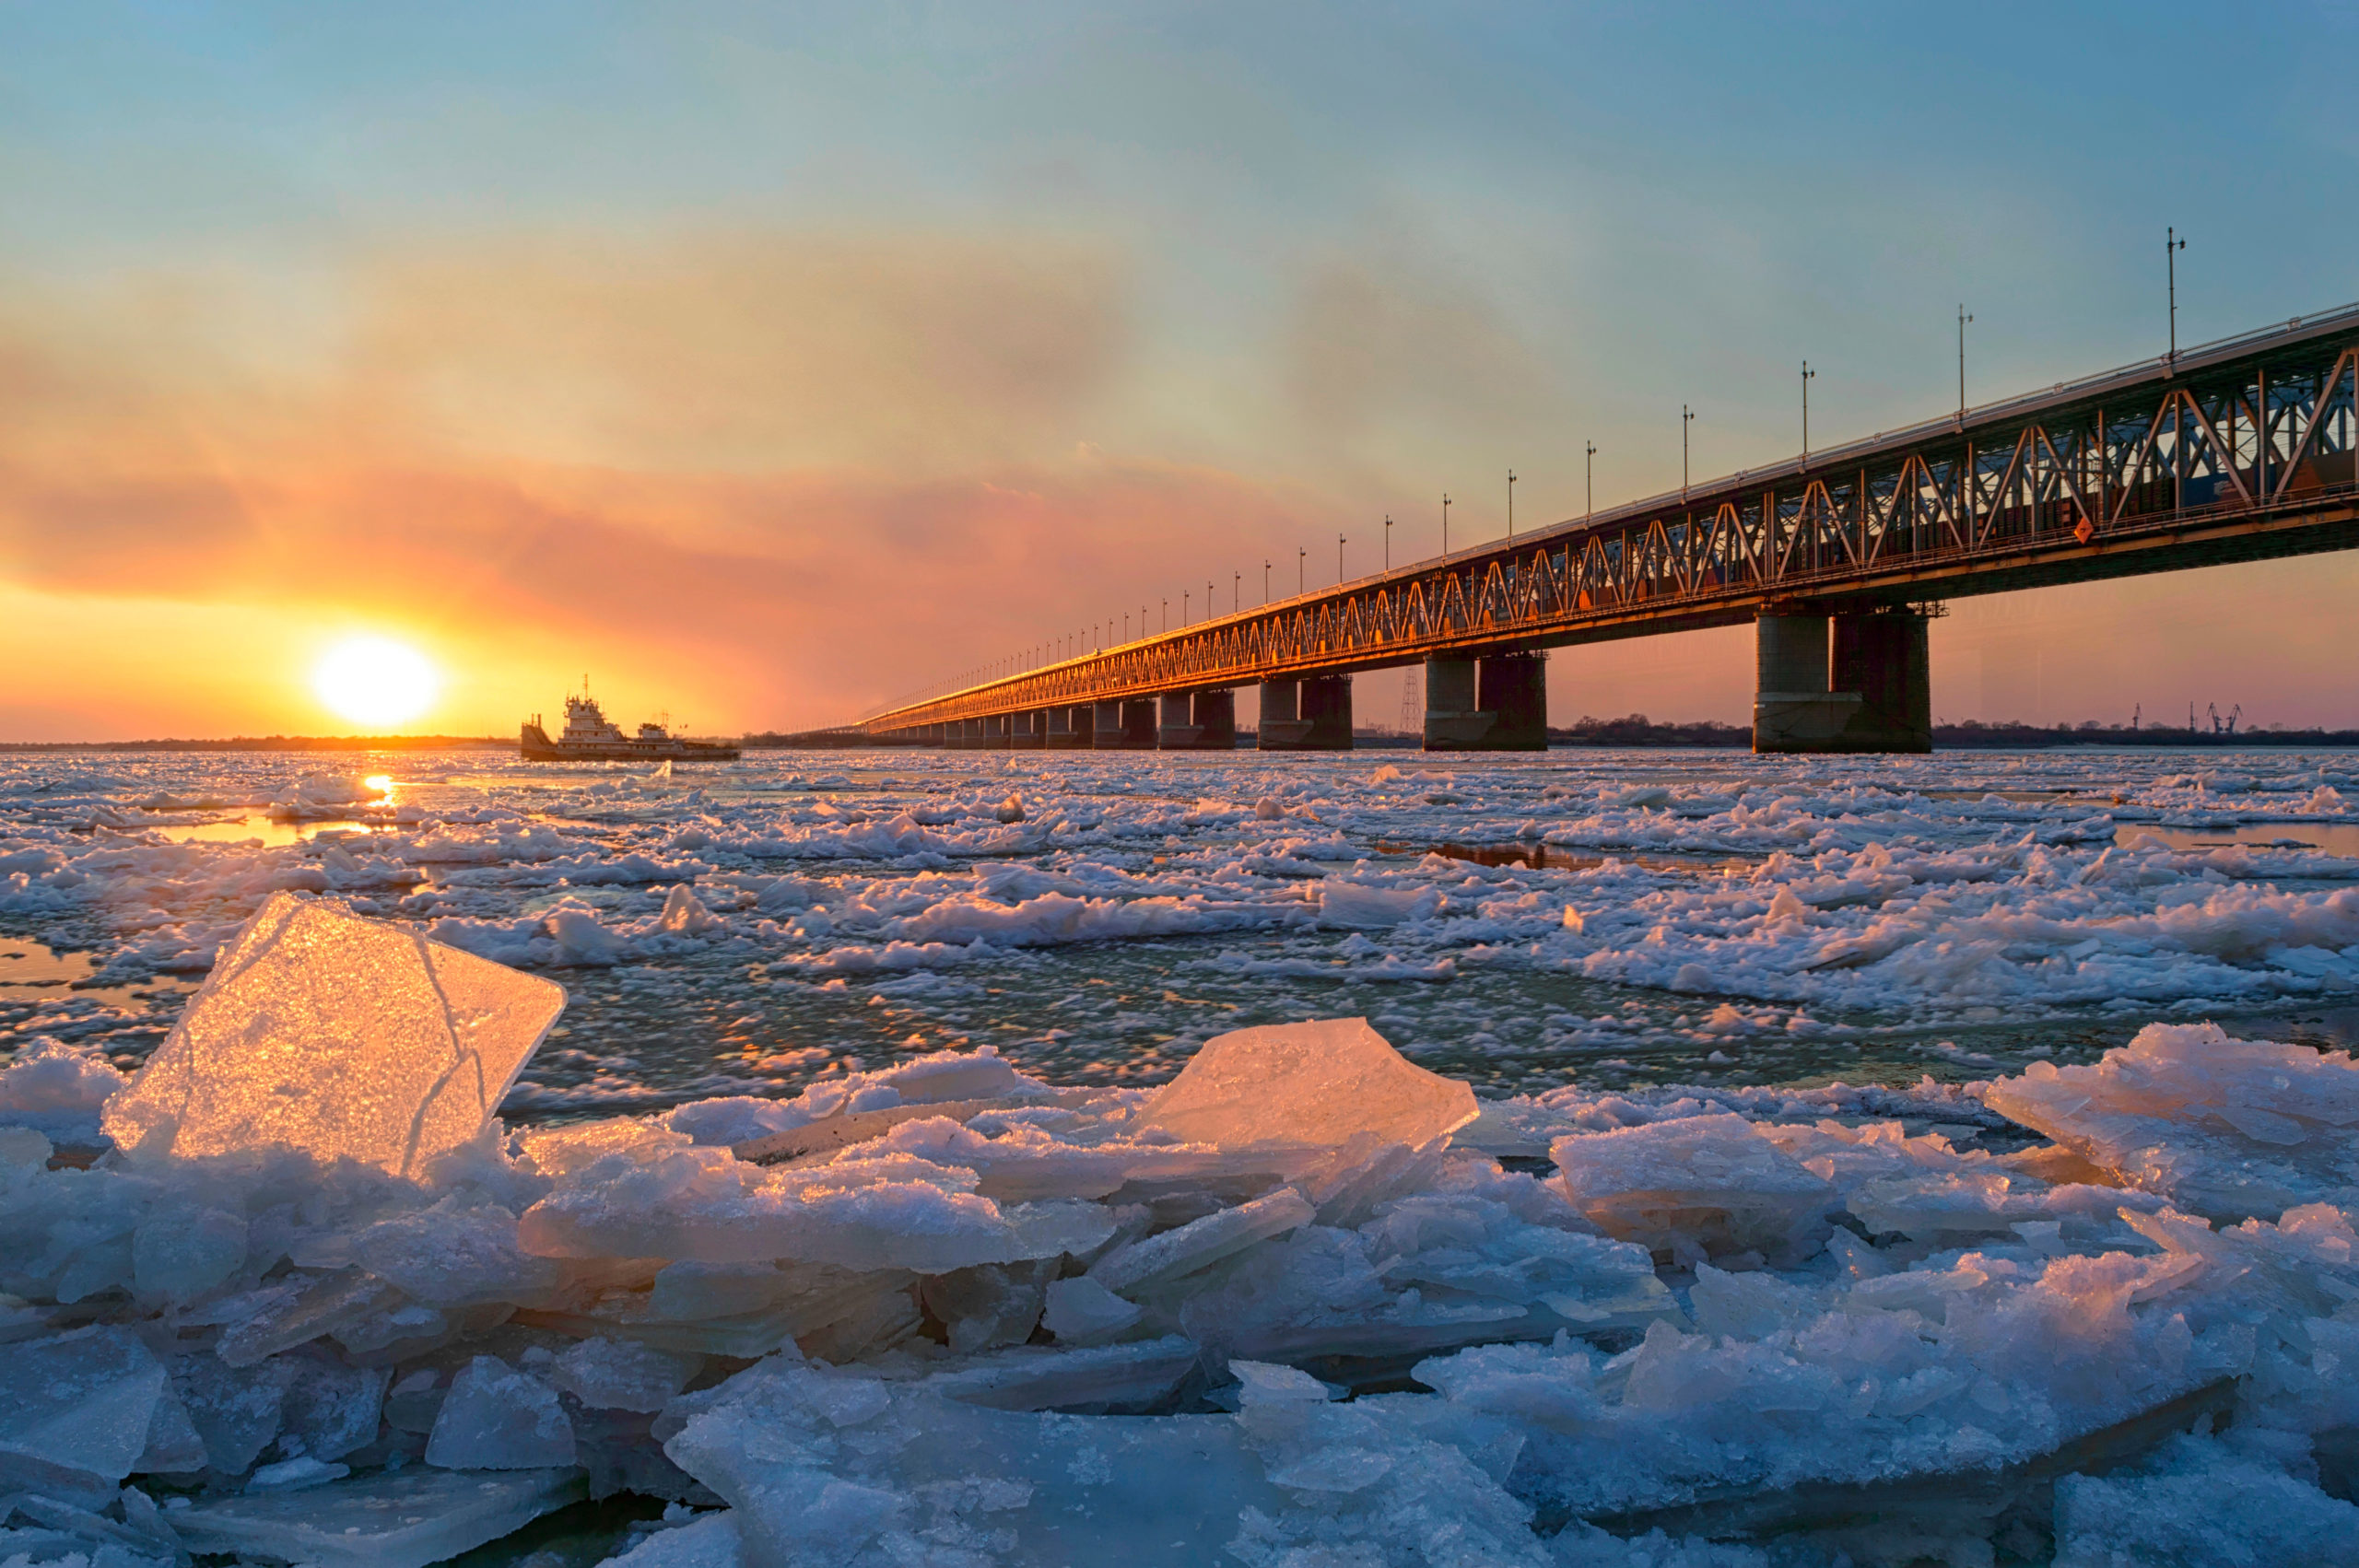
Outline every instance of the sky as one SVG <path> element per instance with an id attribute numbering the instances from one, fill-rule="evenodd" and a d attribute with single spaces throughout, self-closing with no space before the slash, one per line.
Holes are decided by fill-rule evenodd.
<path id="1" fill-rule="evenodd" d="M 0 4 L 0 741 L 338 731 L 310 678 L 326 649 L 360 634 L 414 645 L 445 677 L 415 731 L 504 734 L 587 675 L 621 722 L 663 711 L 695 732 L 803 728 L 849 720 L 983 661 L 1170 602 L 1172 618 L 1306 582 L 1355 574 L 1413 558 L 1436 550 L 1445 491 L 1454 545 L 1501 533 L 1511 466 L 1519 528 L 1579 513 L 1590 440 L 1599 506 L 1676 486 L 1685 403 L 1698 477 L 1774 461 L 1799 446 L 1799 362 L 1809 358 L 1813 445 L 1890 428 L 1954 404 L 1959 305 L 1975 402 L 2158 354 L 2165 329 L 2164 228 L 2179 228 L 2179 342 L 2195 343 L 2359 298 L 2359 119 L 2349 109 L 2359 17 L 2349 6 L 1011 6 Z M 1957 602 L 1932 632 L 1936 717 L 2106 722 L 2241 703 L 2248 723 L 2359 725 L 2347 628 L 2359 560 L 2334 556 Z M 1557 650 L 1550 663 L 1551 713 L 1746 720 L 1754 663 L 1748 629 Z M 1361 678 L 1362 721 L 1398 717 L 1398 674 Z"/>

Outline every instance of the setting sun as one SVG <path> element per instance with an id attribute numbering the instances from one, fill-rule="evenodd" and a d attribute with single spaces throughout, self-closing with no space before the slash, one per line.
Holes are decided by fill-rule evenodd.
<path id="1" fill-rule="evenodd" d="M 423 655 L 407 645 L 377 636 L 349 638 L 330 649 L 314 670 L 311 683 L 318 696 L 329 709 L 351 723 L 377 730 L 396 728 L 416 719 L 434 703 L 440 683 L 436 670 Z"/>

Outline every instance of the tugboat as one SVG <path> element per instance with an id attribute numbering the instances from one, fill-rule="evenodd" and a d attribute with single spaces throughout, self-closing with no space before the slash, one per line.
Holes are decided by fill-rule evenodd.
<path id="1" fill-rule="evenodd" d="M 545 731 L 538 713 L 521 726 L 521 757 L 528 761 L 729 761 L 740 757 L 738 747 L 675 739 L 661 723 L 641 723 L 636 736 L 628 736 L 607 719 L 589 693 L 586 676 L 581 696 L 566 697 L 566 725 L 560 736 L 553 742 Z"/>

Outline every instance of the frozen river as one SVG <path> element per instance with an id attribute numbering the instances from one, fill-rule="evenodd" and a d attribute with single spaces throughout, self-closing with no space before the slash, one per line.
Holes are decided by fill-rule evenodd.
<path id="1" fill-rule="evenodd" d="M 376 755 L 346 775 L 287 756 L 13 756 L 0 766 L 0 1568 L 163 1568 L 197 1560 L 412 1568 L 452 1558 L 549 1568 L 1802 1568 L 2359 1561 L 2359 756 L 2258 749 L 1816 759 L 1585 751 L 1496 757 L 781 753 L 695 772 L 523 766 L 487 754 Z"/>
<path id="2" fill-rule="evenodd" d="M 0 760 L 0 1044 L 43 1035 L 100 1047 L 127 1068 L 152 1047 L 219 944 L 276 888 L 317 892 L 565 984 L 567 1019 L 508 1102 L 511 1119 L 556 1119 L 731 1094 L 774 1094 L 934 1049 L 984 1045 L 1061 1082 L 1150 1084 L 1167 1080 L 1206 1036 L 1252 1024 L 1362 1013 L 1414 1059 L 1484 1091 L 1964 1080 L 2095 1057 L 2154 1020 L 2222 1019 L 2248 1036 L 2347 1045 L 2359 1021 L 2359 755 L 2138 749 L 1831 759 L 1653 750 L 1443 759 L 1404 750 L 1305 756 L 878 752 L 767 754 L 665 778 L 609 766 L 530 766 L 478 753 L 376 755 L 345 777 L 288 755 L 24 755 Z"/>

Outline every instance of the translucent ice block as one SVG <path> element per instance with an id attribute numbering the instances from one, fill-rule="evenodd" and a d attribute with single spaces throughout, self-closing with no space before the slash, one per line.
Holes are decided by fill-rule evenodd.
<path id="1" fill-rule="evenodd" d="M 1436 1075 L 1410 1063 L 1360 1017 L 1248 1028 L 1215 1037 L 1199 1049 L 1183 1071 L 1151 1102 L 1139 1124 L 1139 1131 L 1158 1131 L 1187 1141 L 1228 1145 L 1272 1141 L 1339 1145 L 1364 1132 L 1393 1144 L 1424 1145 L 1474 1119 L 1479 1110 L 1467 1084 Z"/>
<path id="2" fill-rule="evenodd" d="M 1557 1140 L 1552 1149 L 1567 1198 L 1592 1223 L 1618 1240 L 1636 1242 L 1685 1263 L 1755 1250 L 1776 1263 L 1790 1263 L 1814 1251 L 1828 1231 L 1824 1216 L 1836 1195 L 1833 1188 L 1734 1115 L 1719 1113 Z"/>
<path id="3" fill-rule="evenodd" d="M 2359 1069 L 2346 1053 L 2321 1053 L 2303 1046 L 2231 1039 L 2214 1024 L 2153 1024 L 2093 1065 L 2061 1068 L 2036 1062 L 2022 1075 L 1990 1083 L 1983 1097 L 1988 1106 L 2042 1132 L 2125 1182 L 2215 1219 L 2275 1218 L 2289 1207 L 2323 1200 L 2349 1202 L 2359 1184 Z"/>
<path id="4" fill-rule="evenodd" d="M 113 1499 L 115 1486 L 133 1468 L 147 1445 L 152 1419 L 165 1392 L 166 1372 L 135 1333 L 124 1328 L 100 1326 L 8 1347 L 0 1363 L 0 1493 L 31 1492 L 99 1507 Z"/>
<path id="5" fill-rule="evenodd" d="M 414 1468 L 297 1491 L 203 1500 L 170 1514 L 171 1527 L 192 1551 L 271 1558 L 328 1568 L 423 1568 L 494 1539 L 583 1495 L 583 1483 L 574 1471 L 557 1469 L 490 1475 Z"/>
<path id="6" fill-rule="evenodd" d="M 267 1146 L 289 1146 L 327 1161 L 346 1157 L 405 1176 L 477 1134 L 565 1004 L 563 988 L 391 926 L 357 918 L 333 905 L 279 894 L 269 900 L 225 950 L 205 984 L 131 1085 L 109 1102 L 103 1128 L 119 1147 L 151 1154 L 213 1155 Z"/>

